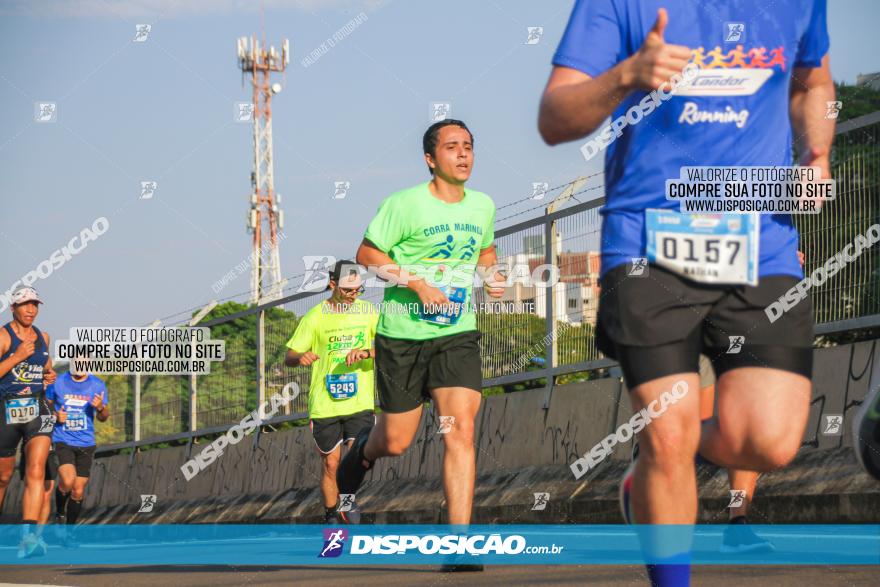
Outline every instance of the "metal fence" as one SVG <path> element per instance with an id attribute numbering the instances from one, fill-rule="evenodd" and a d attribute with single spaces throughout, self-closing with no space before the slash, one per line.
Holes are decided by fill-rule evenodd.
<path id="1" fill-rule="evenodd" d="M 550 207 L 541 215 L 495 230 L 499 261 L 535 272 L 544 264 L 559 269 L 559 282 L 551 288 L 518 283 L 509 288 L 500 302 L 491 304 L 477 315 L 477 325 L 482 333 L 481 352 L 485 389 L 545 379 L 548 400 L 557 376 L 611 367 L 617 363 L 602 357 L 595 347 L 594 327 L 599 298 L 599 239 L 601 223 L 598 211 L 605 199 L 580 200 L 602 191 L 601 177 L 580 178 L 562 188 L 567 206 L 559 211 Z M 284 367 L 285 344 L 294 331 L 298 318 L 328 295 L 322 292 L 297 294 L 198 324 L 211 329 L 211 338 L 226 340 L 226 360 L 213 364 L 210 375 L 114 377 L 110 389 L 113 410 L 108 424 L 113 440 L 98 447 L 101 452 L 198 437 L 225 431 L 290 382 L 296 382 L 302 391 L 294 402 L 265 424 L 306 418 L 309 369 Z M 839 125 L 832 159 L 833 173 L 837 183 L 837 199 L 826 204 L 820 215 L 796 215 L 808 274 L 880 219 L 880 111 Z M 817 335 L 880 325 L 880 251 L 874 246 L 822 285 L 811 289 Z M 362 299 L 378 303 L 384 290 L 370 287 Z M 490 302 L 480 290 L 475 290 L 474 303 Z"/>

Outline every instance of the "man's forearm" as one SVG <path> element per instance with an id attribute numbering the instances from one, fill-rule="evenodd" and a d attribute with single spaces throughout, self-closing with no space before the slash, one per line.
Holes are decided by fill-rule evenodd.
<path id="1" fill-rule="evenodd" d="M 829 152 L 833 141 L 835 129 L 835 120 L 826 118 L 828 103 L 835 101 L 835 89 L 830 73 L 824 68 L 812 70 L 795 70 L 800 76 L 794 75 L 790 100 L 790 116 L 794 142 L 799 153 L 803 154 L 809 149 L 818 149 Z"/>
<path id="2" fill-rule="evenodd" d="M 625 60 L 595 78 L 585 80 L 577 84 L 559 86 L 549 91 L 542 100 L 539 117 L 539 128 L 542 136 L 550 145 L 579 139 L 587 136 L 596 130 L 613 112 L 632 90 L 629 72 L 629 60 Z"/>
<path id="3" fill-rule="evenodd" d="M 416 291 L 425 286 L 426 282 L 421 278 L 407 271 L 394 262 L 387 254 L 378 249 L 361 245 L 362 246 L 357 255 L 357 262 L 365 266 L 369 269 L 375 270 L 378 276 L 388 281 L 395 283 L 395 286 L 401 285 L 410 289 Z"/>
<path id="4" fill-rule="evenodd" d="M 497 255 L 494 245 L 482 251 L 478 258 L 478 268 L 484 273 L 493 268 L 498 268 Z"/>
<path id="5" fill-rule="evenodd" d="M 299 359 L 306 353 L 300 353 L 290 350 L 287 354 L 284 361 L 286 366 L 291 367 L 295 367 L 299 365 Z"/>

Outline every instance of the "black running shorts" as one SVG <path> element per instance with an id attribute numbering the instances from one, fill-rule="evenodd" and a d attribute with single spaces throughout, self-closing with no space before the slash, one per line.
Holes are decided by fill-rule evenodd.
<path id="1" fill-rule="evenodd" d="M 89 477 L 94 457 L 96 446 L 81 447 L 73 446 L 60 442 L 55 442 L 55 451 L 58 455 L 59 462 L 59 466 L 68 465 L 74 465 L 77 477 Z"/>
<path id="2" fill-rule="evenodd" d="M 442 387 L 464 387 L 480 393 L 482 388 L 482 371 L 480 355 L 480 332 L 475 330 L 426 340 L 398 339 L 377 335 L 375 341 L 376 357 L 374 362 L 377 374 L 377 386 L 380 405 L 383 411 L 391 413 L 403 413 L 420 407 L 422 403 L 430 399 L 430 390 Z"/>
<path id="3" fill-rule="evenodd" d="M 14 457 L 20 443 L 25 445 L 33 438 L 39 436 L 51 436 L 54 428 L 54 417 L 44 397 L 38 399 L 39 415 L 27 423 L 10 424 L 6 422 L 6 400 L 0 400 L 0 458 Z"/>
<path id="4" fill-rule="evenodd" d="M 373 426 L 375 422 L 375 416 L 373 410 L 368 410 L 345 416 L 314 419 L 310 420 L 310 427 L 316 444 L 320 452 L 326 454 L 333 452 L 341 443 L 354 439 L 360 431 Z"/>
<path id="5" fill-rule="evenodd" d="M 813 332 L 812 305 L 808 297 L 771 323 L 764 310 L 800 280 L 790 276 L 771 276 L 761 278 L 757 286 L 706 285 L 688 280 L 662 268 L 650 264 L 647 277 L 628 277 L 625 264 L 612 269 L 602 278 L 597 333 L 597 347 L 607 356 L 620 361 L 628 388 L 662 377 L 683 372 L 699 373 L 698 358 L 701 352 L 711 359 L 717 377 L 731 369 L 742 367 L 763 367 L 779 369 L 811 377 Z"/>

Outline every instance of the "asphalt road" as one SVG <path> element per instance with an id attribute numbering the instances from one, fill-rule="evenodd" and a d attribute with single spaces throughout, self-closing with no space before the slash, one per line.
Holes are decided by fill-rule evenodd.
<path id="1" fill-rule="evenodd" d="M 412 567 L 342 566 L 332 568 L 303 566 L 242 567 L 216 566 L 4 566 L 0 575 L 0 585 L 45 585 L 98 587 L 123 585 L 127 587 L 164 585 L 168 586 L 217 587 L 249 585 L 285 585 L 302 584 L 330 586 L 385 587 L 404 586 L 437 587 L 449 585 L 503 585 L 507 587 L 521 585 L 579 586 L 584 585 L 648 585 L 643 566 L 491 566 L 481 573 L 440 573 L 433 567 Z M 880 581 L 880 566 L 851 566 L 841 567 L 819 566 L 727 566 L 694 567 L 692 584 L 696 586 L 729 587 L 767 586 L 780 587 L 877 585 Z"/>

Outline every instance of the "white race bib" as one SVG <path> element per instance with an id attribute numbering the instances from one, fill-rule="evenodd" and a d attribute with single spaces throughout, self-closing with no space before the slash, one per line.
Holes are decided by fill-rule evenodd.
<path id="1" fill-rule="evenodd" d="M 39 405 L 36 397 L 28 397 L 24 398 L 7 398 L 5 408 L 6 424 L 25 424 L 35 419 L 39 414 Z"/>
<path id="2" fill-rule="evenodd" d="M 87 428 L 86 413 L 72 413 L 67 415 L 64 425 L 65 430 L 70 431 L 77 431 L 86 430 Z"/>
<path id="3" fill-rule="evenodd" d="M 758 261 L 759 227 L 757 215 L 742 213 L 712 214 L 684 214 L 670 210 L 647 209 L 645 215 L 645 222 L 647 234 L 647 255 L 649 263 L 657 265 L 693 281 L 715 284 L 739 284 L 758 285 Z"/>

